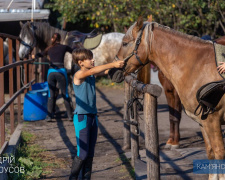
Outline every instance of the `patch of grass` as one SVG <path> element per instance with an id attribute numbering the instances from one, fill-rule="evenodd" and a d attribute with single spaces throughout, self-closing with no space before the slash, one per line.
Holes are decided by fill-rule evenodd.
<path id="1" fill-rule="evenodd" d="M 102 86 L 115 88 L 122 89 L 123 87 L 123 81 L 122 83 L 118 83 L 112 82 L 110 78 L 106 77 L 97 77 L 96 80 L 96 86 L 98 87 L 102 87 Z"/>
<path id="2" fill-rule="evenodd" d="M 48 174 L 52 173 L 52 168 L 56 168 L 65 166 L 63 161 L 58 159 L 49 152 L 44 149 L 38 145 L 34 144 L 35 139 L 37 138 L 35 135 L 25 131 L 23 131 L 22 134 L 21 138 L 22 138 L 20 146 L 17 149 L 15 160 L 16 161 L 9 165 L 13 166 L 11 167 L 15 167 L 24 168 L 24 173 L 9 173 L 9 179 L 12 180 L 23 180 L 38 179 L 43 178 Z"/>
<path id="3" fill-rule="evenodd" d="M 121 179 L 129 179 L 130 176 L 133 179 L 137 178 L 135 176 L 135 171 L 131 164 L 131 159 L 129 159 L 124 155 L 126 154 L 120 154 L 120 156 L 114 161 L 117 163 L 121 163 L 121 167 L 120 172 L 122 172 L 122 173 L 127 171 L 128 169 L 129 175 L 128 174 L 124 176 L 121 176 L 120 180 Z"/>

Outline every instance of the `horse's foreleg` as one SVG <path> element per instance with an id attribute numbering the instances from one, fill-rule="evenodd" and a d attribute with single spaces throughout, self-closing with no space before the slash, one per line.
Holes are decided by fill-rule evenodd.
<path id="1" fill-rule="evenodd" d="M 166 78 L 160 70 L 159 69 L 158 76 L 159 80 L 162 85 L 164 89 L 165 93 L 169 108 L 169 112 L 170 130 L 170 135 L 165 147 L 166 148 L 178 148 L 179 146 L 180 133 L 179 132 L 179 127 L 181 116 L 182 107 L 181 106 L 181 102 L 179 97 L 174 87 L 170 81 Z"/>
<path id="2" fill-rule="evenodd" d="M 166 144 L 166 148 L 170 148 L 171 147 L 172 149 L 179 148 L 179 144 L 180 136 L 179 128 L 181 117 L 181 110 L 182 112 L 181 102 L 179 97 L 175 89 L 172 90 L 174 91 L 169 91 L 165 92 L 167 99 L 167 100 L 169 107 L 169 111 L 170 129 L 170 136 Z"/>
<path id="3" fill-rule="evenodd" d="M 173 101 L 173 96 L 171 92 L 166 92 L 165 90 L 165 93 L 167 100 L 169 108 L 169 116 L 170 128 L 170 132 L 169 139 L 167 140 L 165 148 L 171 148 L 172 144 L 174 140 L 174 126 L 175 126 L 173 118 L 174 109 L 173 106 L 174 106 Z"/>
<path id="4" fill-rule="evenodd" d="M 175 89 L 174 90 L 173 94 L 174 98 L 174 107 L 173 116 L 174 132 L 174 138 L 173 138 L 174 140 L 171 147 L 172 149 L 179 148 L 180 135 L 180 131 L 179 129 L 181 117 L 182 107 L 180 99 Z"/>
<path id="5" fill-rule="evenodd" d="M 204 128 L 202 126 L 201 129 L 204 140 L 206 149 L 206 151 L 208 159 L 214 159 L 215 157 L 214 153 L 212 149 L 212 147 L 210 143 L 209 138 Z"/>
<path id="6" fill-rule="evenodd" d="M 202 124 L 204 128 L 204 130 L 202 130 L 204 138 L 204 140 L 206 144 L 206 149 L 208 158 L 211 159 L 223 160 L 225 158 L 224 149 L 224 144 L 221 129 L 221 125 L 219 119 L 217 118 L 218 116 L 218 112 L 215 112 L 211 117 L 206 120 L 202 121 Z M 221 179 L 219 180 L 225 179 L 225 174 L 210 174 L 209 177 L 210 180 L 213 179 Z"/>

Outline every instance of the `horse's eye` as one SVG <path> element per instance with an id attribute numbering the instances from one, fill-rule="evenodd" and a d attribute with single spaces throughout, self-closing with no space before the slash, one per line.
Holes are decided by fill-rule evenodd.
<path id="1" fill-rule="evenodd" d="M 122 44 L 123 46 L 127 46 L 129 44 L 127 42 L 123 42 Z"/>

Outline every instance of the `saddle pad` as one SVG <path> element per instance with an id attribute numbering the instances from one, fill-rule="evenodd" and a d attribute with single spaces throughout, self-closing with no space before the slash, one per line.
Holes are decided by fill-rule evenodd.
<path id="1" fill-rule="evenodd" d="M 100 34 L 94 37 L 88 37 L 84 40 L 83 47 L 90 50 L 95 49 L 100 43 L 102 38 L 102 34 Z"/>
<path id="2" fill-rule="evenodd" d="M 218 67 L 219 66 L 219 62 L 225 62 L 225 46 L 223 45 L 219 45 L 221 44 L 214 43 L 215 54 L 216 58 L 215 56 L 216 62 L 216 66 Z M 225 73 L 221 74 L 220 74 L 224 79 L 225 77 Z"/>

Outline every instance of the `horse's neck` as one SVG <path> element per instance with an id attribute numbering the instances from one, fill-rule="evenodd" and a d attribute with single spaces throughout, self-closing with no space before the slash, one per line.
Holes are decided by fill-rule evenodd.
<path id="1" fill-rule="evenodd" d="M 64 41 L 65 37 L 66 37 L 67 31 L 64 31 L 57 28 L 51 26 L 46 23 L 47 24 L 42 24 L 38 23 L 37 26 L 38 27 L 35 31 L 35 32 L 37 39 L 37 45 L 39 48 L 43 50 L 44 49 L 48 46 L 50 45 L 52 35 L 55 33 L 59 33 L 61 36 L 62 41 Z"/>
<path id="2" fill-rule="evenodd" d="M 156 64 L 167 78 L 172 81 L 174 79 L 178 79 L 184 75 L 190 73 L 196 71 L 195 66 L 205 64 L 215 64 L 210 68 L 214 68 L 216 62 L 213 61 L 214 55 L 214 50 L 212 44 L 199 40 L 192 38 L 187 35 L 177 34 L 172 32 L 168 32 L 159 28 L 155 28 L 154 32 L 154 37 L 151 46 L 153 54 L 153 57 L 150 57 L 150 59 L 153 58 Z M 202 72 L 204 69 L 202 66 Z"/>
<path id="3" fill-rule="evenodd" d="M 190 109 L 196 106 L 192 104 L 197 102 L 195 96 L 198 89 L 203 85 L 209 82 L 220 80 L 222 79 L 218 73 L 216 68 L 214 50 L 213 45 L 209 43 L 186 36 L 179 35 L 172 33 L 167 32 L 158 28 L 153 29 L 154 37 L 151 44 L 151 52 L 149 58 L 156 64 L 166 77 L 174 86 L 178 93 L 184 107 Z"/>
<path id="4" fill-rule="evenodd" d="M 137 79 L 145 84 L 149 84 L 150 82 L 150 63 L 146 65 L 145 65 L 138 74 Z"/>

